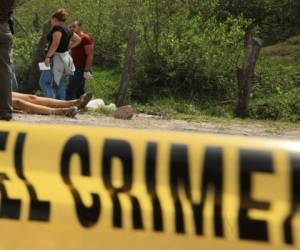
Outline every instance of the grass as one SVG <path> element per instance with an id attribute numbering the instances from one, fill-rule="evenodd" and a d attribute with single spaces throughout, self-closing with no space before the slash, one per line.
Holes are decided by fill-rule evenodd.
<path id="1" fill-rule="evenodd" d="M 251 114 L 253 118 L 260 119 L 265 119 L 278 120 L 290 122 L 300 122 L 300 49 L 300 36 L 296 36 L 282 43 L 273 46 L 267 47 L 262 50 L 261 56 L 256 69 L 259 75 L 253 87 L 253 94 L 251 102 Z"/>
<path id="2" fill-rule="evenodd" d="M 299 59 L 300 53 L 300 36 L 295 36 L 282 43 L 277 44 L 273 46 L 267 47 L 262 50 L 262 56 L 266 59 L 271 59 L 279 64 L 288 65 L 294 65 L 299 63 L 300 61 L 300 57 Z"/>
<path id="3" fill-rule="evenodd" d="M 100 98 L 104 100 L 106 104 L 113 103 L 115 102 L 116 94 L 119 87 L 121 75 L 121 71 L 118 69 L 105 69 L 97 67 L 94 70 L 93 74 L 95 78 L 95 82 L 91 81 L 88 85 L 88 89 L 93 93 L 96 98 Z"/>
<path id="4" fill-rule="evenodd" d="M 227 102 L 216 101 L 215 99 L 210 97 L 203 98 L 195 97 L 189 98 L 166 96 L 160 96 L 155 99 L 151 99 L 146 102 L 131 100 L 128 101 L 134 107 L 137 112 L 160 116 L 166 119 L 177 119 L 202 122 L 210 122 L 222 124 L 230 126 L 232 124 L 249 124 L 253 123 L 265 126 L 275 130 L 290 129 L 299 129 L 300 111 L 300 36 L 289 39 L 288 41 L 269 47 L 263 48 L 257 67 L 257 71 L 259 76 L 253 87 L 253 94 L 251 98 L 250 113 L 252 119 L 245 120 L 235 119 L 233 113 L 235 100 L 231 100 Z M 96 81 L 95 85 L 90 83 L 89 89 L 94 93 L 95 97 L 103 99 L 107 105 L 115 101 L 120 82 L 121 74 L 121 69 L 111 69 L 95 68 L 94 73 Z M 109 115 L 110 113 L 105 110 L 97 110 L 97 114 Z"/>
<path id="5" fill-rule="evenodd" d="M 300 124 L 287 121 L 260 120 L 254 119 L 247 119 L 243 120 L 238 118 L 234 118 L 232 112 L 233 108 L 233 104 L 221 105 L 216 102 L 214 104 L 211 102 L 209 107 L 203 104 L 198 106 L 192 103 L 186 102 L 176 102 L 172 99 L 158 100 L 153 102 L 146 105 L 135 103 L 134 105 L 135 109 L 139 112 L 160 116 L 166 119 L 176 119 L 194 122 L 207 122 L 224 126 L 224 128 L 228 127 L 232 125 L 253 125 L 262 126 L 272 131 L 291 130 L 295 129 L 296 130 L 300 129 Z"/>

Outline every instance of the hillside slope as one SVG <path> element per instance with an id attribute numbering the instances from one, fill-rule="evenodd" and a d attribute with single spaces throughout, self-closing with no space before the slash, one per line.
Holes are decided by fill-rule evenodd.
<path id="1" fill-rule="evenodd" d="M 271 46 L 267 47 L 262 50 L 262 56 L 266 59 L 276 60 L 280 64 L 288 64 L 292 65 L 299 64 L 300 62 L 300 35 L 291 38 L 284 42 Z"/>
<path id="2" fill-rule="evenodd" d="M 256 82 L 253 88 L 253 93 L 251 105 L 252 117 L 254 118 L 261 119 L 284 120 L 296 122 L 300 121 L 300 36 L 296 36 L 291 38 L 284 42 L 263 49 L 257 67 L 257 72 L 259 73 L 259 77 Z"/>

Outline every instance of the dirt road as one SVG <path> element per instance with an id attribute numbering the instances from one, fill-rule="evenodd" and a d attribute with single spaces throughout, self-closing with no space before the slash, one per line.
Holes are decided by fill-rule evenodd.
<path id="1" fill-rule="evenodd" d="M 63 117 L 44 116 L 21 114 L 16 114 L 13 120 L 17 122 L 32 123 L 63 124 L 81 125 L 125 128 L 146 129 L 180 131 L 223 134 L 247 136 L 252 136 L 290 139 L 295 140 L 300 139 L 300 128 L 288 128 L 274 127 L 262 124 L 246 123 L 233 123 L 227 124 L 221 123 L 221 124 L 206 122 L 194 122 L 179 120 L 165 120 L 158 117 L 149 116 L 141 114 L 136 116 L 131 120 L 120 120 L 107 116 L 96 116 L 84 114 L 80 114 L 76 119 L 71 119 Z"/>

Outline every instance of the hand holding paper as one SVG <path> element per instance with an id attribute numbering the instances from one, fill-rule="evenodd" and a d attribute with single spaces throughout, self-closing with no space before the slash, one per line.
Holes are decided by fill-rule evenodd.
<path id="1" fill-rule="evenodd" d="M 49 66 L 45 66 L 47 65 L 43 62 L 40 62 L 39 65 L 40 72 L 41 71 L 51 70 L 50 64 Z"/>

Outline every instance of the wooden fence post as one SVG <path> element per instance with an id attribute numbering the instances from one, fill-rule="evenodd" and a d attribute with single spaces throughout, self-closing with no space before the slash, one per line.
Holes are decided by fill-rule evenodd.
<path id="1" fill-rule="evenodd" d="M 130 79 L 130 73 L 131 71 L 133 58 L 136 44 L 138 36 L 137 33 L 133 32 L 129 34 L 128 39 L 127 49 L 124 66 L 123 68 L 122 77 L 120 85 L 120 87 L 116 103 L 117 107 L 120 107 L 125 105 L 125 103 L 126 95 Z"/>
<path id="2" fill-rule="evenodd" d="M 245 57 L 243 67 L 237 69 L 238 89 L 238 101 L 236 109 L 236 116 L 244 119 L 244 118 L 248 117 L 249 113 L 249 101 L 250 97 L 251 87 L 255 74 L 255 68 L 263 42 L 262 40 L 256 37 L 250 32 L 245 35 Z"/>

